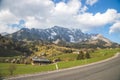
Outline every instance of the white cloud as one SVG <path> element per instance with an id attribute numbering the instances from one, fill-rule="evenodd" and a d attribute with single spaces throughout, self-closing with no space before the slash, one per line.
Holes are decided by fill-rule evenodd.
<path id="1" fill-rule="evenodd" d="M 29 28 L 37 28 L 44 27 L 43 23 L 45 23 L 44 21 L 42 24 L 42 21 L 36 19 L 36 17 L 32 17 L 34 16 L 30 17 L 32 16 L 28 16 L 26 19 L 25 27 L 26 26 Z"/>
<path id="2" fill-rule="evenodd" d="M 10 27 L 5 24 L 1 24 L 0 22 L 0 33 L 6 32 L 7 30 L 7 33 L 12 33 L 18 31 L 16 30 L 20 30 L 16 27 Z"/>
<path id="3" fill-rule="evenodd" d="M 53 2 L 50 0 L 28 0 L 30 1 L 24 0 L 18 0 L 20 1 L 16 0 L 2 0 L 2 4 L 1 8 L 4 9 L 8 9 L 14 14 L 19 17 L 34 16 L 32 15 L 36 16 L 37 15 L 46 17 L 45 16 L 47 17 L 50 13 L 51 10 L 54 6 Z"/>
<path id="4" fill-rule="evenodd" d="M 16 28 L 8 26 L 10 24 L 17 23 L 19 19 L 13 14 L 8 10 L 1 10 L 0 13 L 0 33 L 5 32 L 11 33 L 16 31 L 17 30 L 19 29 L 17 28 Z"/>
<path id="5" fill-rule="evenodd" d="M 84 13 L 84 12 L 88 10 L 88 7 L 87 6 L 83 6 L 80 10 L 80 12 Z"/>
<path id="6" fill-rule="evenodd" d="M 72 27 L 76 25 L 76 21 L 75 18 L 76 20 L 75 16 L 78 15 L 79 11 L 79 10 L 81 7 L 81 2 L 78 1 L 80 0 L 72 0 L 67 3 L 61 2 L 56 4 L 56 5 L 53 10 L 52 16 L 48 19 L 51 19 L 49 21 L 53 24 L 51 25 L 55 25 L 64 26 L 68 28 Z"/>
<path id="7" fill-rule="evenodd" d="M 50 0 L 14 0 L 2 0 L 2 4 L 0 8 L 0 32 L 5 31 L 5 30 L 8 32 L 12 32 L 12 27 L 6 26 L 9 24 L 13 24 L 18 22 L 22 19 L 26 21 L 25 26 L 29 28 L 46 28 L 51 27 L 56 25 L 61 26 L 68 28 L 79 28 L 84 31 L 89 31 L 87 30 L 93 29 L 96 27 L 98 28 L 107 24 L 113 24 L 120 20 L 120 13 L 116 13 L 118 12 L 114 9 L 109 9 L 107 10 L 103 13 L 97 12 L 99 13 L 94 14 L 92 13 L 86 12 L 88 8 L 86 5 L 86 4 L 91 5 L 95 4 L 98 1 L 96 0 L 87 0 L 85 5 L 82 4 L 80 0 L 70 0 L 66 3 L 63 1 L 56 4 Z M 13 32 L 18 29 L 14 28 L 16 29 L 13 29 Z M 11 28 L 10 29 L 10 30 L 7 29 Z M 13 3 L 14 1 L 14 5 Z"/>
<path id="8" fill-rule="evenodd" d="M 78 0 L 72 0 L 67 3 L 61 2 L 56 4 L 55 8 L 54 6 L 54 10 L 53 15 L 54 13 L 57 14 L 71 14 L 69 15 L 74 14 L 76 14 L 79 10 L 81 7 L 81 2 Z"/>
<path id="9" fill-rule="evenodd" d="M 0 13 L 0 22 L 3 23 L 13 23 L 17 22 L 18 18 L 8 10 L 1 10 Z"/>
<path id="10" fill-rule="evenodd" d="M 86 0 L 86 4 L 91 5 L 91 6 L 97 2 L 99 0 Z"/>
<path id="11" fill-rule="evenodd" d="M 15 0 L 2 0 L 0 7 L 0 32 L 1 32 L 5 31 L 6 28 L 6 30 L 6 32 L 11 32 L 11 30 L 9 31 L 6 27 L 5 29 L 4 26 L 8 26 L 6 25 L 10 24 L 14 24 L 18 22 L 18 21 L 22 19 L 26 20 L 26 25 L 29 25 L 27 26 L 32 28 L 35 27 L 40 27 L 42 22 L 42 24 L 45 24 L 47 23 L 43 21 L 46 21 L 51 14 L 51 11 L 54 7 L 54 3 L 50 0 L 28 0 L 30 1 L 24 0 L 19 0 L 21 1 Z M 3 26 L 3 23 L 5 25 Z M 14 33 L 14 28 L 13 31 Z M 14 1 L 14 5 L 13 3 Z"/>
<path id="12" fill-rule="evenodd" d="M 85 13 L 81 15 L 81 14 L 77 17 L 79 21 L 79 23 L 80 21 L 82 25 L 83 24 L 87 26 L 96 27 L 102 26 L 109 23 L 113 23 L 116 19 L 117 20 L 118 15 L 117 17 L 117 11 L 113 9 L 109 9 L 104 13 L 99 13 L 99 12 L 94 15 L 91 13 Z"/>
<path id="13" fill-rule="evenodd" d="M 84 12 L 83 14 L 74 14 L 70 13 L 72 14 L 65 12 L 67 13 L 61 13 L 58 11 L 56 11 L 52 17 L 50 19 L 51 23 L 53 23 L 55 25 L 66 26 L 64 27 L 70 28 L 74 28 L 72 27 L 77 28 L 79 28 L 84 31 L 89 31 L 87 30 L 94 29 L 96 27 L 98 28 L 103 26 L 107 24 L 112 24 L 118 20 L 119 19 L 118 15 L 120 14 L 118 13 L 117 12 L 117 11 L 113 9 L 108 9 L 107 11 L 103 13 L 99 13 L 99 12 L 94 15 L 91 13 Z"/>
<path id="14" fill-rule="evenodd" d="M 109 33 L 111 34 L 112 33 L 119 33 L 120 35 L 120 21 L 115 23 L 110 27 Z"/>

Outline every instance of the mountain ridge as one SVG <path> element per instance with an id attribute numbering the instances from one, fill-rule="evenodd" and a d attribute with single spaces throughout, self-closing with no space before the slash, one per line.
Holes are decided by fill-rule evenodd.
<path id="1" fill-rule="evenodd" d="M 29 40 L 40 40 L 38 39 L 46 40 L 50 40 L 54 41 L 58 39 L 63 40 L 67 42 L 78 42 L 83 40 L 90 39 L 92 35 L 93 36 L 98 34 L 91 35 L 93 34 L 87 34 L 83 33 L 80 29 L 70 29 L 62 27 L 57 26 L 53 26 L 55 27 L 44 29 L 36 29 L 34 28 L 30 29 L 26 28 L 22 28 L 22 29 L 12 34 L 8 35 L 8 37 L 15 38 L 16 36 L 16 39 L 21 40 L 25 39 L 26 38 Z M 23 34 L 24 32 L 24 36 Z"/>
<path id="2" fill-rule="evenodd" d="M 12 34 L 7 35 L 7 37 L 11 38 L 16 39 L 19 41 L 40 41 L 45 43 L 48 42 L 48 43 L 61 44 L 61 42 L 64 43 L 78 43 L 88 45 L 95 45 L 100 46 L 98 45 L 105 47 L 113 46 L 114 44 L 114 46 L 118 44 L 116 43 L 115 43 L 104 37 L 103 35 L 99 34 L 90 34 L 84 33 L 79 29 L 70 29 L 58 26 L 55 26 L 50 28 L 44 29 L 38 29 L 32 28 L 33 29 L 23 28 L 16 32 Z"/>

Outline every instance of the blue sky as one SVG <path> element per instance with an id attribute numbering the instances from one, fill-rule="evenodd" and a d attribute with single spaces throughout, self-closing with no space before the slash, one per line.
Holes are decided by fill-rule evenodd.
<path id="1" fill-rule="evenodd" d="M 109 8 L 116 9 L 119 13 L 120 11 L 120 7 L 119 9 L 120 5 L 120 0 L 99 0 L 96 4 L 91 7 L 90 7 L 88 11 L 91 12 L 95 13 L 98 12 L 104 12 Z"/>
<path id="2" fill-rule="evenodd" d="M 104 13 L 106 10 L 111 8 L 112 9 L 118 10 L 117 11 L 119 14 L 120 12 L 120 0 L 99 0 L 95 5 L 91 6 L 90 7 L 88 11 L 89 12 L 96 14 L 98 12 Z M 112 24 L 107 24 L 109 25 L 105 25 L 103 28 L 96 30 L 96 32 L 95 32 L 94 31 L 94 30 L 91 31 L 92 34 L 93 32 L 95 33 L 98 32 L 96 33 L 99 33 L 103 35 L 113 41 L 120 43 L 120 32 L 109 34 L 109 29 L 111 25 Z M 119 28 L 120 30 L 120 25 Z"/>
<path id="3" fill-rule="evenodd" d="M 120 13 L 120 0 L 98 0 L 98 2 L 92 6 L 89 6 L 89 9 L 86 11 L 94 14 L 96 14 L 98 12 L 103 13 L 108 9 L 113 9 L 117 10 L 118 13 Z M 113 41 L 120 43 L 120 39 L 119 41 L 120 37 L 120 32 L 109 34 L 109 29 L 111 25 L 112 24 L 106 24 L 108 25 L 104 25 L 104 27 L 100 28 L 97 29 L 97 28 L 87 32 L 90 33 L 99 33 L 103 35 Z M 85 0 L 83 0 L 82 1 L 85 5 Z"/>
<path id="4" fill-rule="evenodd" d="M 116 42 L 120 43 L 120 4 L 120 0 L 0 0 L 0 33 L 3 32 L 13 33 L 14 32 L 24 27 L 27 28 L 49 28 L 55 26 L 55 25 L 64 27 L 69 28 L 78 28 L 82 30 L 83 32 L 88 33 L 99 33 L 103 35 L 113 41 Z M 14 5 L 13 3 L 14 1 Z"/>

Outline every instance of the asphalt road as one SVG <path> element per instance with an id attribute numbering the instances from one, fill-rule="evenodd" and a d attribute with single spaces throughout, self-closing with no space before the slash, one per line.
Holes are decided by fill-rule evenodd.
<path id="1" fill-rule="evenodd" d="M 79 67 L 72 68 L 68 69 L 60 70 L 49 72 L 41 73 L 33 75 L 25 76 L 18 77 L 14 78 L 11 78 L 11 80 L 120 80 L 120 53 L 118 56 L 106 61 L 99 62 L 83 66 Z"/>

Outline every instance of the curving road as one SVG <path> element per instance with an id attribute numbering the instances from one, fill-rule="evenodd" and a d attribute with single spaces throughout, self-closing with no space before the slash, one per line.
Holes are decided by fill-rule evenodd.
<path id="1" fill-rule="evenodd" d="M 8 80 L 120 80 L 120 54 L 119 54 L 115 56 L 110 59 L 94 63 L 91 64 L 78 67 L 77 67 L 66 69 L 54 71 L 42 73 L 32 75 L 17 77 L 15 79 L 15 77 Z"/>

